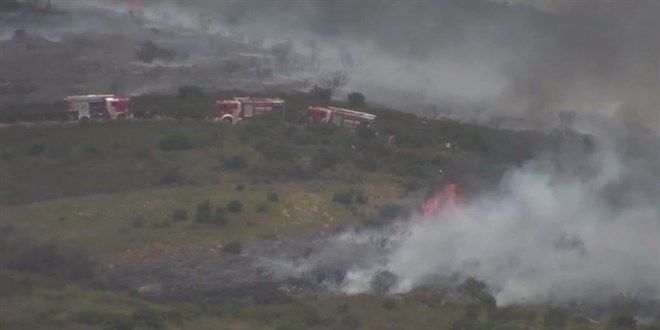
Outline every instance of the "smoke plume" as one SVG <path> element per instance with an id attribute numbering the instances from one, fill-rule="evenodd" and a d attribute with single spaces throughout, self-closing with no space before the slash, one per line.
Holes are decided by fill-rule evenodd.
<path id="1" fill-rule="evenodd" d="M 580 147 L 573 144 L 558 151 L 544 153 L 520 167 L 509 171 L 497 189 L 467 202 L 457 214 L 438 217 L 415 217 L 398 229 L 389 227 L 359 232 L 346 232 L 331 239 L 325 247 L 302 263 L 307 270 L 323 270 L 327 286 L 349 293 L 374 292 L 406 292 L 422 287 L 452 287 L 468 276 L 475 276 L 489 285 L 499 304 L 522 303 L 567 303 L 577 301 L 587 304 L 601 304 L 621 294 L 645 301 L 658 301 L 660 297 L 660 207 L 656 204 L 660 197 L 660 178 L 657 160 L 650 160 L 644 154 L 627 152 L 624 158 L 620 146 L 602 142 L 595 146 Z M 346 270 L 341 276 L 327 274 L 337 274 L 337 269 Z M 383 273 L 388 276 L 383 287 Z M 660 144 L 652 148 L 658 153 Z"/>

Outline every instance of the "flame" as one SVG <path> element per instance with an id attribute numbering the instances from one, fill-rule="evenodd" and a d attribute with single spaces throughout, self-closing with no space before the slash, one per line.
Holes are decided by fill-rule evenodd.
<path id="1" fill-rule="evenodd" d="M 421 211 L 424 216 L 430 215 L 447 214 L 454 214 L 458 209 L 458 199 L 456 191 L 456 184 L 450 182 L 443 186 L 439 185 L 435 187 L 434 193 L 421 204 Z"/>

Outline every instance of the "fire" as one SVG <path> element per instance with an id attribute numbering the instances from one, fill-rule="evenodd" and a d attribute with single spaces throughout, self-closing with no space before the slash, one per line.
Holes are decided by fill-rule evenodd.
<path id="1" fill-rule="evenodd" d="M 451 182 L 444 185 L 438 185 L 431 196 L 424 201 L 421 206 L 421 211 L 423 215 L 452 214 L 458 210 L 458 199 L 456 191 L 457 185 Z"/>

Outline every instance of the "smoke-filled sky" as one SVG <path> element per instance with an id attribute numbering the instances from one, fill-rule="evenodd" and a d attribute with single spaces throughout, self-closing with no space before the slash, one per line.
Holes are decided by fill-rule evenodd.
<path id="1" fill-rule="evenodd" d="M 660 2 L 652 0 L 609 1 L 601 0 L 550 1 L 546 0 L 393 1 L 289 0 L 252 1 L 178 1 L 193 23 L 201 12 L 218 26 L 272 42 L 288 40 L 294 43 L 300 52 L 308 52 L 305 47 L 311 39 L 315 41 L 327 64 L 343 67 L 351 73 L 348 88 L 366 91 L 368 95 L 385 98 L 396 90 L 433 102 L 447 101 L 484 109 L 490 113 L 524 114 L 533 119 L 555 119 L 558 112 L 569 111 L 624 117 L 660 129 Z M 162 8 L 167 1 L 153 1 Z M 393 100 L 403 106 L 406 100 Z"/>

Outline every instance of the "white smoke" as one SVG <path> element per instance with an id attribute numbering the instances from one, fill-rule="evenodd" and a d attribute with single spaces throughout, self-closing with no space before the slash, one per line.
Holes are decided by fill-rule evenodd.
<path id="1" fill-rule="evenodd" d="M 499 304 L 522 303 L 565 303 L 576 300 L 602 302 L 619 294 L 629 294 L 642 299 L 660 299 L 660 207 L 656 204 L 660 197 L 660 179 L 656 174 L 642 173 L 633 161 L 608 148 L 583 157 L 574 154 L 565 163 L 539 158 L 509 172 L 497 190 L 464 205 L 458 214 L 449 217 L 412 219 L 405 235 L 389 236 L 391 248 L 370 262 L 356 262 L 348 268 L 341 289 L 347 293 L 372 292 L 374 277 L 386 270 L 399 278 L 388 292 L 406 292 L 422 286 L 434 285 L 439 278 L 475 276 L 489 284 Z M 343 234 L 320 255 L 326 264 L 335 262 L 339 256 L 344 259 L 366 253 L 364 249 L 345 251 L 350 244 L 365 244 L 365 236 L 383 235 L 383 231 L 363 234 Z M 336 246 L 342 246 L 341 254 L 326 251 L 340 251 Z"/>

